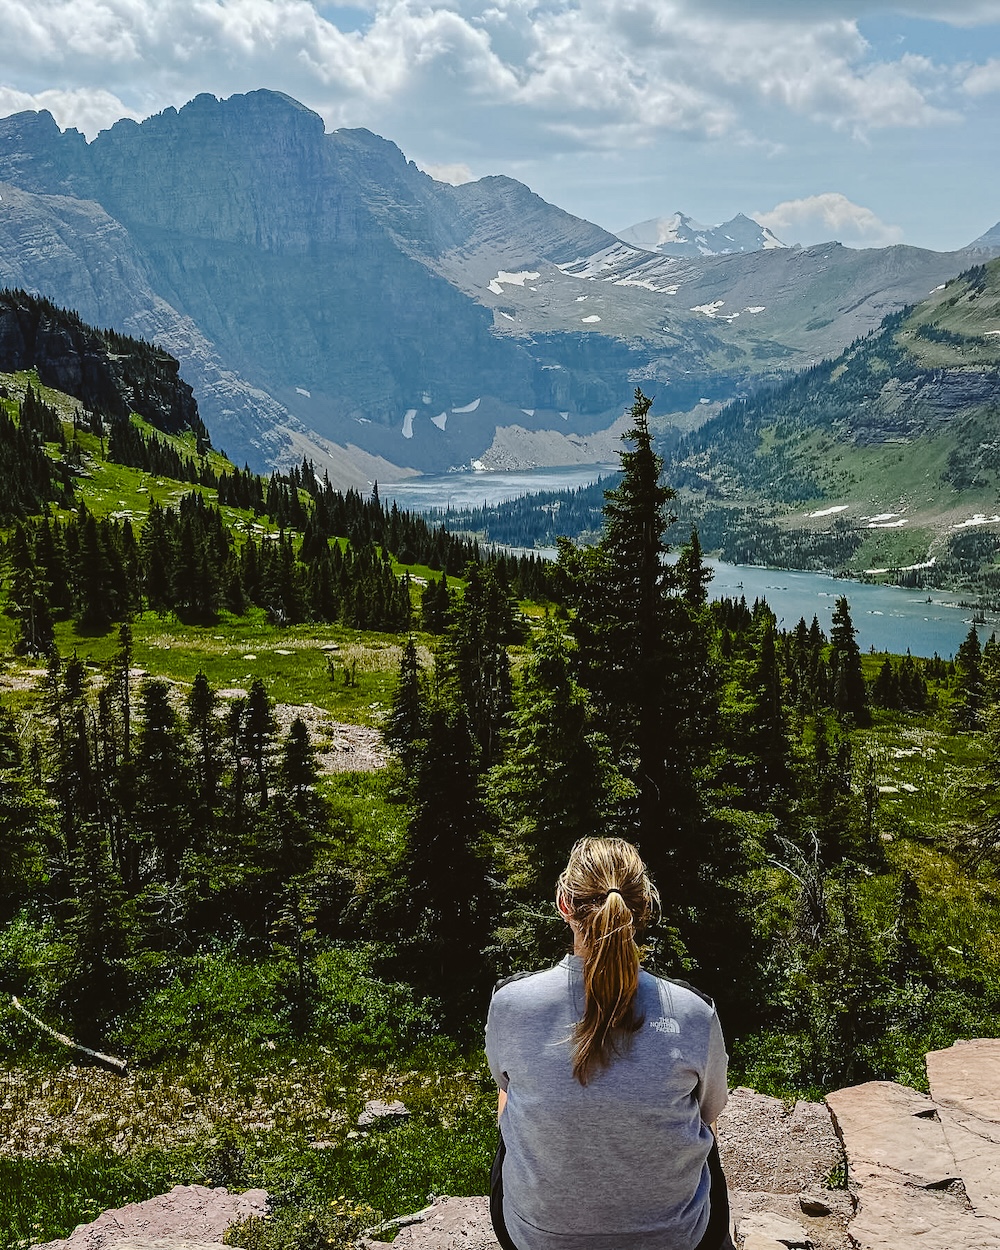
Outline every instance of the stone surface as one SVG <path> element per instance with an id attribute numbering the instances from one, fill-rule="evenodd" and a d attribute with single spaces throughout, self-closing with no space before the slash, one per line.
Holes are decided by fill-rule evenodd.
<path id="1" fill-rule="evenodd" d="M 846 1230 L 854 1206 L 846 1190 L 827 1190 L 823 1182 L 843 1161 L 843 1152 L 827 1108 L 821 1103 L 796 1102 L 793 1106 L 743 1087 L 730 1092 L 729 1101 L 718 1122 L 720 1152 L 729 1187 L 731 1209 L 735 1223 L 750 1217 L 776 1216 L 805 1230 L 815 1250 L 845 1250 L 849 1245 Z M 828 1216 L 810 1216 L 802 1211 L 798 1198 L 803 1189 L 814 1190 L 828 1198 Z M 762 1243 L 772 1250 L 776 1242 Z"/>
<path id="2" fill-rule="evenodd" d="M 1000 1250 L 1000 1221 L 975 1217 L 961 1191 L 933 1190 L 870 1177 L 861 1188 L 858 1209 L 850 1228 L 851 1240 L 858 1250 L 912 1250 L 917 1245 L 923 1250 Z"/>
<path id="3" fill-rule="evenodd" d="M 362 1129 L 369 1128 L 381 1123 L 390 1123 L 408 1118 L 411 1114 L 403 1102 L 399 1100 L 388 1102 L 381 1100 L 370 1100 L 365 1103 L 364 1109 L 357 1121 L 357 1128 Z"/>
<path id="4" fill-rule="evenodd" d="M 535 447 L 517 443 L 512 430 L 588 438 L 619 415 L 637 377 L 651 379 L 661 412 L 689 412 L 702 397 L 725 398 L 750 375 L 830 356 L 965 267 L 973 257 L 904 248 L 857 250 L 834 245 L 709 257 L 666 257 L 644 252 L 546 202 L 512 178 L 488 177 L 455 188 L 434 182 L 386 140 L 358 128 L 325 134 L 322 118 L 278 91 L 254 91 L 222 101 L 206 95 L 142 121 L 121 120 L 88 143 L 76 131 L 61 132 L 47 111 L 0 118 L 0 283 L 41 290 L 93 322 L 143 334 L 178 355 L 216 443 L 257 468 L 309 454 L 332 474 L 345 459 L 361 487 L 393 466 L 439 472 L 482 456 L 501 427 L 510 454 L 528 460 Z M 546 438 L 558 455 L 574 455 L 569 440 Z M 458 410 L 460 418 L 434 428 L 432 417 Z M 733 319 L 709 311 L 719 300 Z"/>
<path id="5" fill-rule="evenodd" d="M 782 1248 L 793 1247 L 806 1247 L 811 1243 L 808 1234 L 801 1224 L 787 1218 L 769 1213 L 750 1215 L 738 1220 L 736 1225 L 738 1238 L 743 1250 L 772 1250 L 776 1247 Z"/>
<path id="6" fill-rule="evenodd" d="M 226 1230 L 232 1224 L 253 1215 L 262 1215 L 266 1210 L 267 1192 L 258 1188 L 241 1194 L 230 1194 L 224 1187 L 184 1186 L 178 1185 L 166 1194 L 112 1211 L 106 1211 L 90 1224 L 78 1226 L 68 1238 L 46 1243 L 35 1250 L 200 1250 L 221 1244 Z"/>
<path id="7" fill-rule="evenodd" d="M 940 1111 L 943 1133 L 953 1154 L 973 1210 L 983 1216 L 1000 1216 L 1000 1039 L 981 1039 L 957 1044 L 945 1050 L 930 1053 L 926 1056 L 928 1076 L 932 1092 Z"/>
<path id="8" fill-rule="evenodd" d="M 944 1136 L 936 1106 L 925 1094 L 891 1082 L 871 1082 L 833 1092 L 825 1098 L 846 1151 L 848 1167 L 853 1178 L 887 1172 L 922 1186 L 942 1184 L 957 1177 L 955 1161 Z"/>
<path id="9" fill-rule="evenodd" d="M 826 1195 L 802 1192 L 798 1197 L 799 1206 L 803 1213 L 811 1216 L 818 1217 L 826 1216 L 832 1214 L 832 1208 Z"/>
<path id="10" fill-rule="evenodd" d="M 731 1091 L 729 1101 L 718 1122 L 720 1154 L 730 1188 L 796 1195 L 805 1187 L 819 1185 L 843 1159 L 842 1150 L 833 1128 L 829 1112 L 823 1104 L 800 1101 L 790 1108 L 780 1100 L 740 1087 Z"/>
<path id="11" fill-rule="evenodd" d="M 402 1250 L 495 1250 L 498 1244 L 493 1233 L 489 1215 L 489 1200 L 485 1197 L 457 1198 L 440 1196 L 422 1213 L 420 1223 L 409 1224 L 401 1229 L 392 1244 Z M 367 1239 L 363 1244 L 367 1250 L 378 1250 L 384 1243 Z"/>
<path id="12" fill-rule="evenodd" d="M 946 1105 L 957 1112 L 969 1112 L 981 1120 L 992 1121 L 997 1127 L 996 1137 L 1000 1141 L 1000 1039 L 977 1039 L 957 1042 L 952 1047 L 928 1053 L 926 1057 L 927 1074 L 933 1098 L 940 1105 Z"/>
<path id="13" fill-rule="evenodd" d="M 956 1046 L 926 1057 L 934 1099 L 889 1082 L 874 1082 L 829 1094 L 826 1100 L 844 1144 L 851 1186 L 857 1197 L 857 1211 L 849 1230 L 857 1250 L 910 1250 L 916 1244 L 924 1250 L 1000 1250 L 1000 1145 L 1000 1124 L 993 1120 L 1000 1073 L 1000 1045 L 992 1040 Z"/>

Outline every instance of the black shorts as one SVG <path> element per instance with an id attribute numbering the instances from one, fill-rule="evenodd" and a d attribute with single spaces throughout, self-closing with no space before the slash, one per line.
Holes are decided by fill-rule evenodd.
<path id="1" fill-rule="evenodd" d="M 695 1250 L 734 1250 L 729 1230 L 730 1212 L 727 1187 L 716 1142 L 714 1142 L 708 1160 L 711 1178 L 709 1225 Z M 490 1215 L 496 1237 L 503 1250 L 520 1250 L 512 1240 L 506 1227 L 503 1212 L 503 1188 L 502 1169 L 505 1152 L 503 1137 L 500 1133 L 496 1153 L 491 1171 L 490 1196 Z"/>

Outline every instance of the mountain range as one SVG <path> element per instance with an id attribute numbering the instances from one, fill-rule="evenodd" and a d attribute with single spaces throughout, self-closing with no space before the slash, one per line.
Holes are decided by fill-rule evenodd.
<path id="1" fill-rule="evenodd" d="M 627 243 L 643 249 L 673 256 L 708 256 L 782 248 L 786 246 L 768 228 L 742 213 L 717 226 L 706 226 L 677 211 L 669 217 L 651 219 L 618 232 L 618 237 Z"/>
<path id="2" fill-rule="evenodd" d="M 674 243 L 694 243 L 699 254 L 674 254 L 626 241 L 541 199 L 513 178 L 489 177 L 456 187 L 436 182 L 407 160 L 394 144 L 363 129 L 326 133 L 322 118 L 284 94 L 262 90 L 221 101 L 207 94 L 138 123 L 123 119 L 88 143 L 76 130 L 61 131 L 49 113 L 23 113 L 0 120 L 0 285 L 23 288 L 76 310 L 85 320 L 155 342 L 177 356 L 216 444 L 258 470 L 311 458 L 341 487 L 479 463 L 499 467 L 596 462 L 614 455 L 622 412 L 638 383 L 656 395 L 658 412 L 695 422 L 723 401 L 837 352 L 982 257 L 993 231 L 977 241 L 978 251 L 941 253 L 904 246 L 855 252 L 834 243 L 808 248 L 769 247 L 705 255 L 698 232 L 715 251 L 718 230 L 749 249 L 757 224 L 741 216 L 709 233 L 678 217 Z"/>

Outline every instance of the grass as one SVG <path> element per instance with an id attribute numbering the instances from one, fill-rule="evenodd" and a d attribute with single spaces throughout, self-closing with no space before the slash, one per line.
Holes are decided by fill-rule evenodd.
<path id="1" fill-rule="evenodd" d="M 21 1157 L 0 1156 L 0 1250 L 68 1234 L 75 1224 L 93 1219 L 101 1210 L 154 1196 L 177 1184 L 227 1185 L 233 1188 L 265 1187 L 277 1206 L 276 1225 L 292 1210 L 298 1223 L 345 1203 L 364 1209 L 368 1224 L 425 1206 L 432 1191 L 460 1196 L 485 1193 L 495 1140 L 495 1092 L 479 1054 L 463 1059 L 439 1052 L 419 1068 L 402 1067 L 410 1052 L 398 1034 L 393 1042 L 395 1062 L 382 1052 L 376 1068 L 358 1067 L 354 1036 L 337 1047 L 315 1042 L 291 1052 L 231 1041 L 211 1046 L 192 1045 L 174 1061 L 122 1077 L 93 1070 L 55 1071 L 45 1068 L 6 1074 L 0 1124 L 4 1137 L 30 1124 L 33 1136 L 22 1140 Z M 404 1005 L 382 997 L 365 970 L 337 958 L 322 973 L 334 996 L 341 987 L 356 1006 L 383 1011 Z M 411 1115 L 405 1122 L 359 1135 L 353 1126 L 369 1098 L 402 1099 Z M 49 1126 L 44 1140 L 36 1134 L 41 1124 Z"/>
<path id="2" fill-rule="evenodd" d="M 253 610 L 241 618 L 224 612 L 212 626 L 186 625 L 174 617 L 147 612 L 133 620 L 134 666 L 187 687 L 199 671 L 204 671 L 214 689 L 245 692 L 258 676 L 274 701 L 295 706 L 314 704 L 341 722 L 379 726 L 392 702 L 403 645 L 398 635 L 367 633 L 338 626 L 312 623 L 292 626 L 270 625 L 263 610 Z M 99 634 L 83 633 L 68 621 L 56 625 L 56 647 L 64 657 L 75 654 L 96 671 L 109 663 L 118 649 L 118 629 Z M 10 657 L 16 626 L 7 618 L 0 618 L 0 643 L 7 657 L 0 665 L 8 687 L 19 687 L 14 705 L 27 706 L 34 698 L 23 683 L 39 681 L 42 666 L 25 664 Z M 419 640 L 425 661 L 429 653 L 430 638 Z"/>

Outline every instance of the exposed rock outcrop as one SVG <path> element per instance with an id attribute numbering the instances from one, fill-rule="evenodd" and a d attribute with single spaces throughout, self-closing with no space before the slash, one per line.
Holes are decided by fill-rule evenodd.
<path id="1" fill-rule="evenodd" d="M 217 1250 L 227 1229 L 234 1223 L 265 1212 L 268 1194 L 262 1189 L 249 1190 L 241 1194 L 230 1194 L 224 1187 L 212 1188 L 196 1185 L 187 1186 L 177 1185 L 167 1194 L 111 1211 L 106 1211 L 90 1224 L 78 1226 L 68 1238 L 46 1243 L 36 1250 Z"/>
<path id="2" fill-rule="evenodd" d="M 189 431 L 207 437 L 190 385 L 179 376 L 179 361 L 149 344 L 100 331 L 84 323 L 76 314 L 20 291 L 0 290 L 0 372 L 36 369 L 41 382 L 78 399 L 84 407 L 121 419 L 134 411 L 167 434 Z"/>
<path id="3" fill-rule="evenodd" d="M 875 1082 L 834 1092 L 826 1099 L 844 1145 L 851 1187 L 858 1208 L 850 1227 L 851 1242 L 860 1250 L 911 1250 L 916 1243 L 928 1250 L 1000 1250 L 1000 1040 L 983 1039 L 965 1043 L 926 1056 L 931 1097 L 889 1082 Z"/>
<path id="4" fill-rule="evenodd" d="M 962 268 L 972 255 L 896 248 L 858 252 L 832 245 L 786 253 L 785 249 L 706 257 L 671 257 L 644 251 L 546 202 L 512 178 L 486 178 L 456 188 L 436 183 L 388 141 L 361 129 L 325 134 L 321 117 L 280 92 L 256 91 L 221 101 L 207 94 L 138 123 L 122 119 L 88 143 L 77 131 L 61 132 L 47 111 L 0 118 L 0 282 L 42 292 L 96 324 L 113 325 L 156 341 L 178 356 L 217 444 L 258 469 L 310 456 L 336 480 L 337 467 L 357 484 L 389 476 L 375 464 L 438 472 L 483 456 L 497 429 L 523 423 L 530 434 L 591 435 L 617 418 L 637 383 L 654 384 L 660 413 L 683 412 L 703 398 L 727 399 L 750 378 L 830 354 Z M 575 462 L 573 446 L 561 437 L 547 442 L 555 463 Z"/>

